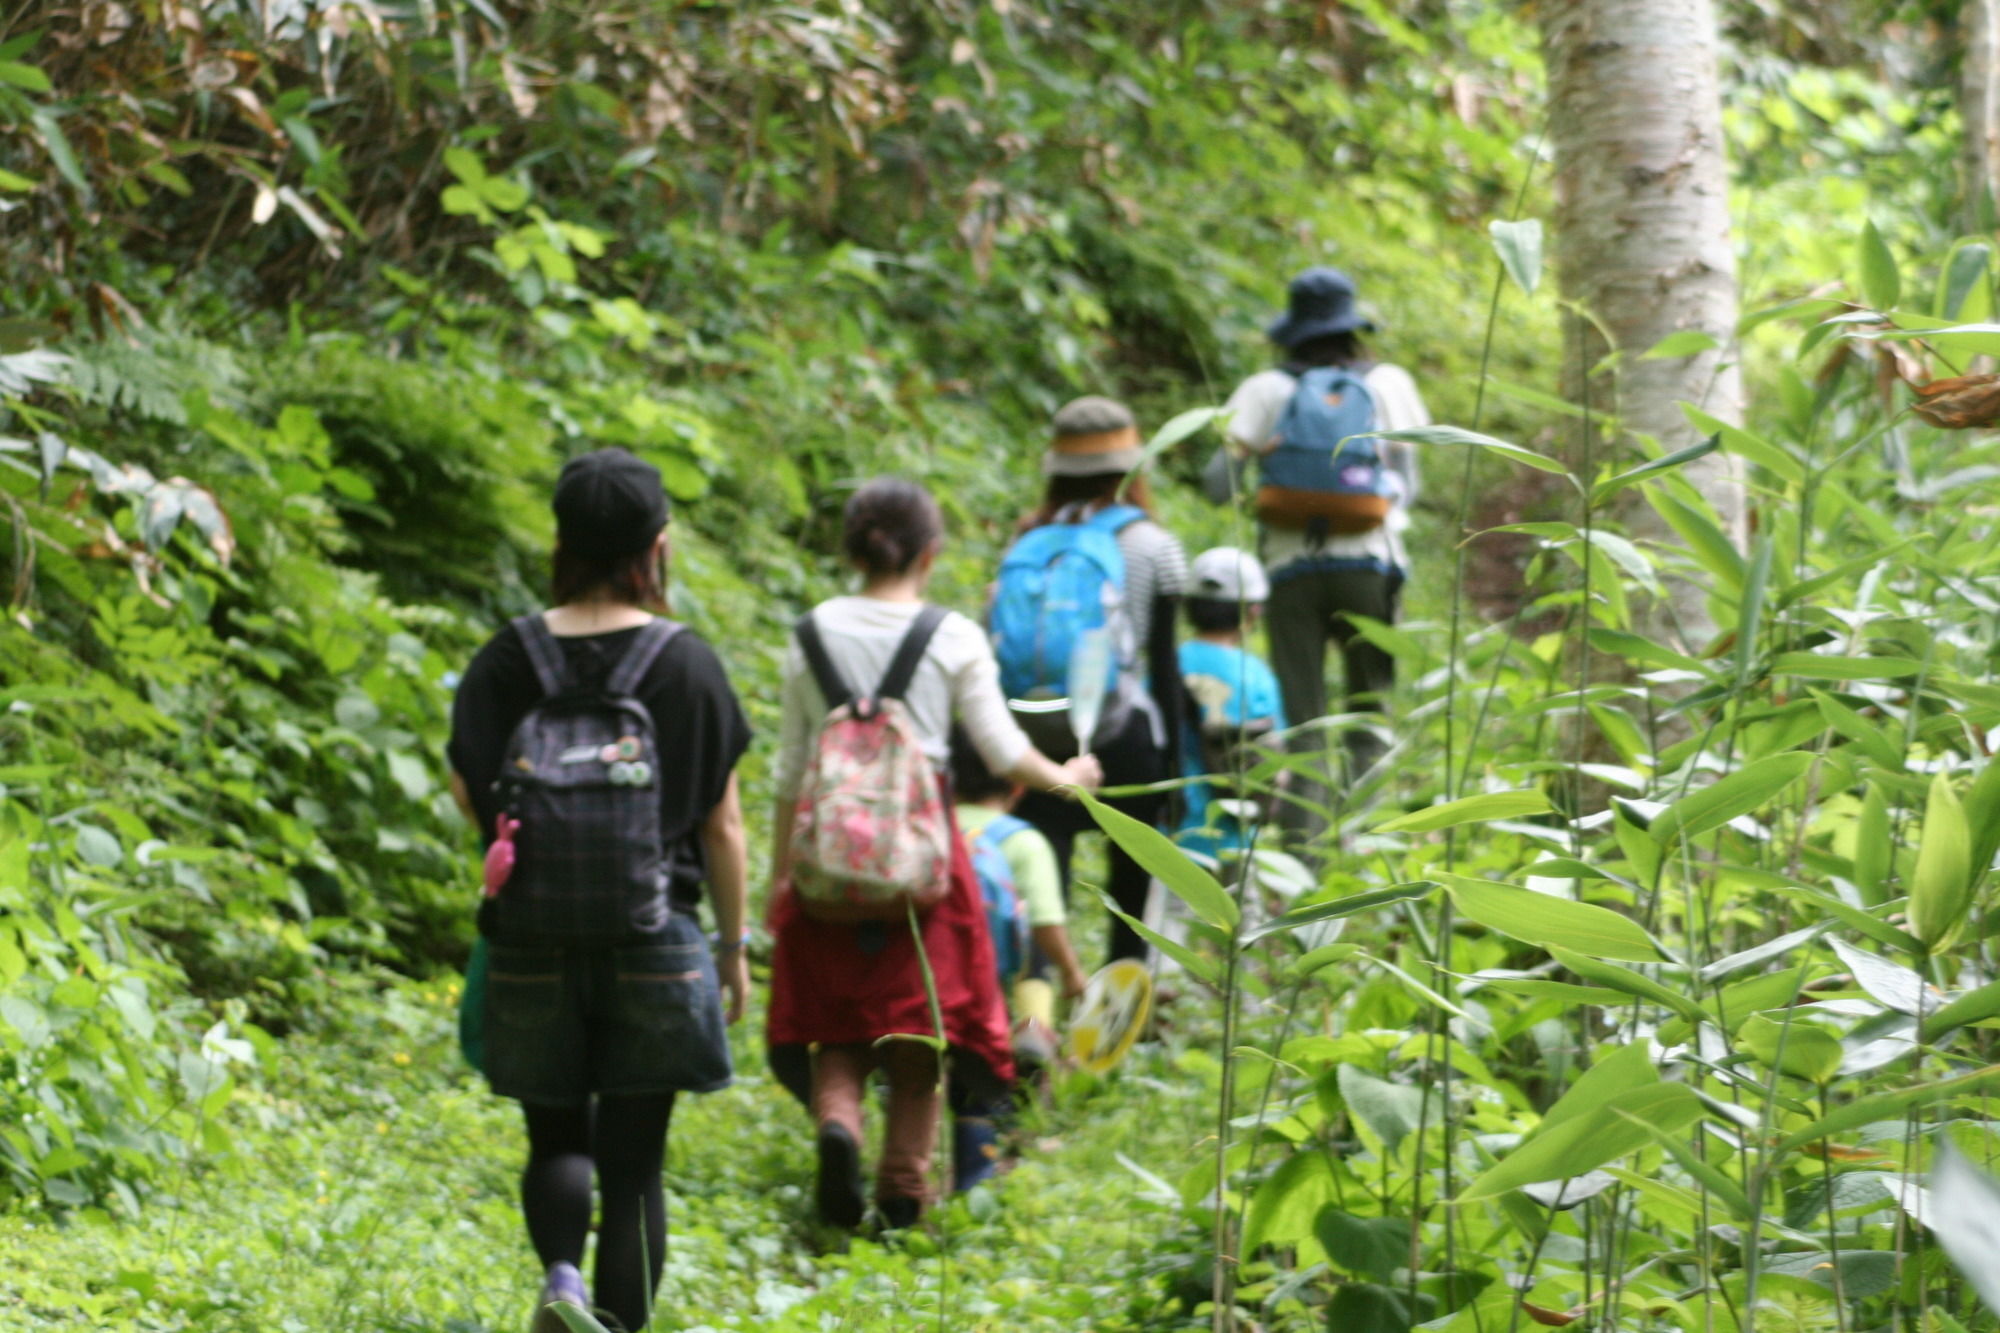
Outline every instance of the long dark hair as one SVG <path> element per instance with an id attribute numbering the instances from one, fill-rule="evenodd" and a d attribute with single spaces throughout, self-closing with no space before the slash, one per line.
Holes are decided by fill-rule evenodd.
<path id="1" fill-rule="evenodd" d="M 1107 472 L 1082 476 L 1053 475 L 1048 477 L 1040 506 L 1021 521 L 1020 529 L 1024 531 L 1053 522 L 1057 514 L 1070 506 L 1080 504 L 1088 512 L 1094 512 L 1108 506 L 1117 499 L 1120 485 L 1125 484 L 1123 501 L 1142 509 L 1149 517 L 1153 517 L 1152 496 L 1144 474 Z"/>
<path id="2" fill-rule="evenodd" d="M 552 597 L 557 606 L 582 600 L 600 588 L 605 589 L 618 601 L 643 608 L 665 610 L 667 602 L 663 579 L 663 561 L 654 560 L 654 547 L 650 544 L 640 551 L 612 558 L 590 558 L 567 551 L 558 543 L 552 558 Z"/>
<path id="3" fill-rule="evenodd" d="M 878 477 L 864 484 L 849 498 L 843 514 L 843 553 L 869 577 L 902 575 L 910 570 L 921 556 L 943 538 L 943 519 L 936 501 L 922 486 L 900 477 Z"/>

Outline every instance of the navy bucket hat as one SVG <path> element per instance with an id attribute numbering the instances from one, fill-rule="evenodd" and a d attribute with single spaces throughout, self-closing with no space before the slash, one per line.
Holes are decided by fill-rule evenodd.
<path id="1" fill-rule="evenodd" d="M 1287 312 L 1268 328 L 1271 340 L 1289 350 L 1315 338 L 1359 331 L 1374 332 L 1374 323 L 1357 309 L 1355 288 L 1351 279 L 1340 270 L 1317 265 L 1298 274 L 1289 284 Z"/>

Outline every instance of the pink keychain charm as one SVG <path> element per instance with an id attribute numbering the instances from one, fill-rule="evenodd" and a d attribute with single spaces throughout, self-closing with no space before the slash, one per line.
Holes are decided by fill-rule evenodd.
<path id="1" fill-rule="evenodd" d="M 484 863 L 484 896 L 490 898 L 497 895 L 510 876 L 516 862 L 516 850 L 512 835 L 521 827 L 518 821 L 501 812 L 496 818 L 496 839 L 486 851 Z"/>

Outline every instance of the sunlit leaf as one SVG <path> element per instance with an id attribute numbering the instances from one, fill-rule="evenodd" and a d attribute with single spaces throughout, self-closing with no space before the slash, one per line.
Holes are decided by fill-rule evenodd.
<path id="1" fill-rule="evenodd" d="M 1516 791 L 1488 793 L 1459 799 L 1394 817 L 1376 826 L 1376 832 L 1428 832 L 1470 823 L 1519 817 L 1550 812 L 1552 808 L 1545 793 L 1538 788 Z"/>
<path id="2" fill-rule="evenodd" d="M 1104 804 L 1088 792 L 1078 791 L 1077 796 L 1107 836 L 1186 904 L 1196 917 L 1226 934 L 1233 931 L 1240 917 L 1235 904 L 1220 884 L 1157 829 Z"/>
<path id="3" fill-rule="evenodd" d="M 1911 884 L 1909 916 L 1912 933 L 1929 947 L 1938 948 L 1955 933 L 1972 901 L 1971 835 L 1964 810 L 1947 775 L 1939 773 L 1933 777 L 1925 810 L 1917 861 Z"/>
<path id="4" fill-rule="evenodd" d="M 1706 787 L 1698 789 L 1670 805 L 1650 822 L 1648 831 L 1655 840 L 1663 844 L 1677 837 L 1691 838 L 1721 826 L 1738 817 L 1762 808 L 1805 773 L 1812 763 L 1812 755 L 1802 752 L 1785 752 L 1760 759 Z"/>
<path id="5" fill-rule="evenodd" d="M 1598 905 L 1552 896 L 1510 885 L 1452 875 L 1442 876 L 1455 906 L 1462 914 L 1502 934 L 1538 946 L 1558 945 L 1595 957 L 1639 961 L 1659 961 L 1659 952 L 1643 928 L 1636 921 Z"/>
<path id="6" fill-rule="evenodd" d="M 1488 228 L 1493 246 L 1507 272 L 1524 294 L 1532 295 L 1538 285 L 1542 269 L 1543 251 L 1543 229 L 1540 219 L 1493 220 Z"/>

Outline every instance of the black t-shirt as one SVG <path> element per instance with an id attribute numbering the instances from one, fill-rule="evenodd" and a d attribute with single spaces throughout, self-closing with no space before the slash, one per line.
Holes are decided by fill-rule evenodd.
<path id="1" fill-rule="evenodd" d="M 699 901 L 704 869 L 699 830 L 725 793 L 731 773 L 751 739 L 747 720 L 713 649 L 691 631 L 682 631 L 665 646 L 633 692 L 652 717 L 661 765 L 661 833 L 673 870 L 673 899 L 688 907 Z M 494 787 L 513 730 L 543 695 L 523 641 L 511 623 L 483 645 L 467 668 L 454 697 L 448 759 L 468 788 L 484 841 L 491 842 L 499 806 Z M 609 672 L 638 635 L 637 626 L 595 635 L 558 638 L 573 680 L 586 684 Z"/>

